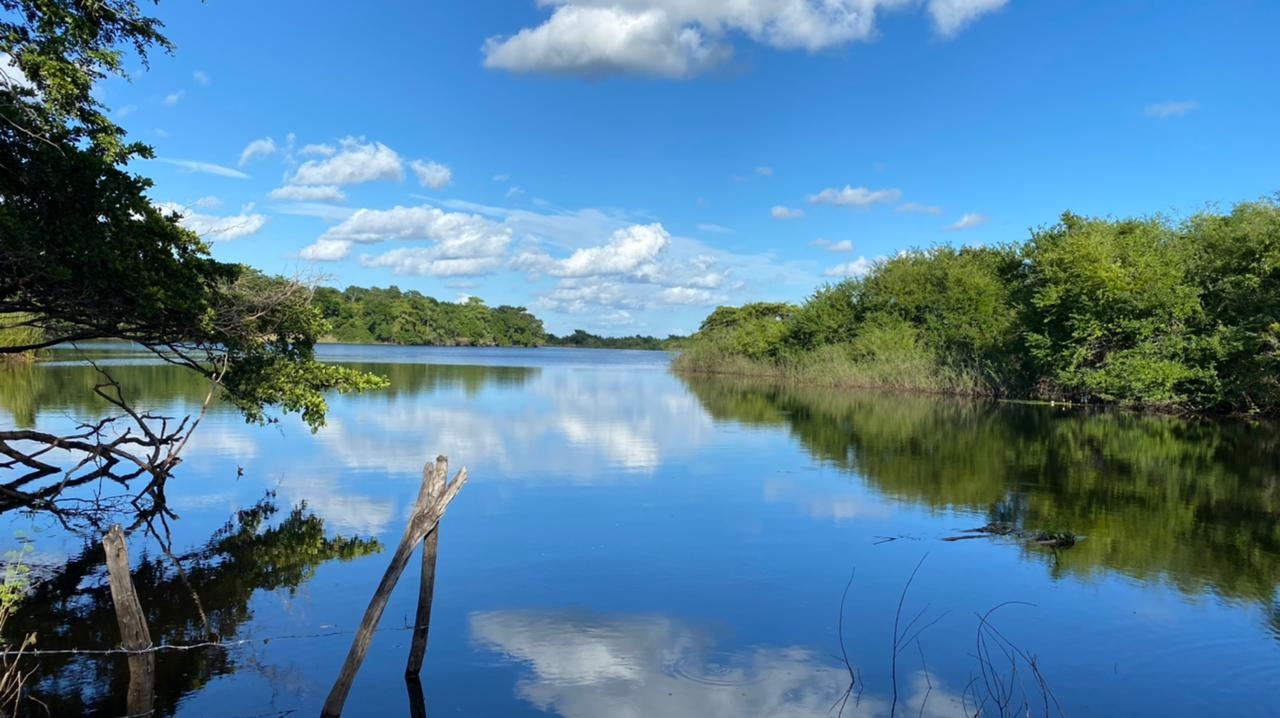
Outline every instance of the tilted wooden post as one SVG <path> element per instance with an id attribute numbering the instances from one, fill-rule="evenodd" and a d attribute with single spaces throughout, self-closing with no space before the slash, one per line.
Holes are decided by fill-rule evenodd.
<path id="1" fill-rule="evenodd" d="M 103 538 L 110 589 L 124 649 L 128 651 L 146 651 L 153 647 L 144 613 L 131 578 L 127 547 L 123 531 L 119 524 L 114 524 Z M 153 710 L 155 670 L 155 653 L 147 652 L 130 654 L 128 658 L 130 677 L 127 699 L 127 711 L 130 716 L 150 715 Z"/>
<path id="2" fill-rule="evenodd" d="M 423 548 L 418 603 L 410 651 L 406 668 L 406 676 L 418 676 L 421 670 L 427 646 L 433 598 L 439 536 L 440 530 L 438 524 L 422 541 Z M 447 463 L 442 463 L 439 459 L 426 485 L 429 504 L 437 501 L 444 493 L 447 476 Z"/>
<path id="3" fill-rule="evenodd" d="M 429 464 L 423 469 L 423 481 L 407 527 L 365 613 L 342 668 L 322 709 L 322 718 L 336 718 L 341 715 L 347 697 L 372 640 L 373 634 L 389 600 L 392 591 L 409 560 L 417 544 L 436 528 L 447 507 L 467 481 L 467 470 L 462 468 L 439 496 L 432 500 L 431 493 L 435 471 L 447 476 L 448 466 L 446 457 L 440 455 L 433 466 Z"/>

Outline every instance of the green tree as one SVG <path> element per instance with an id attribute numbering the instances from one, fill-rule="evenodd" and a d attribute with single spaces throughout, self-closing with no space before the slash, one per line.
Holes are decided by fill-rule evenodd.
<path id="1" fill-rule="evenodd" d="M 298 413 L 314 428 L 324 423 L 325 393 L 379 387 L 378 378 L 315 361 L 314 344 L 326 325 L 307 288 L 295 281 L 267 276 L 246 267 L 214 260 L 202 239 L 178 225 L 179 217 L 159 211 L 147 193 L 152 182 L 128 170 L 128 161 L 152 156 L 149 147 L 128 141 L 124 130 L 111 121 L 93 91 L 98 80 L 121 74 L 128 55 L 146 62 L 150 49 L 170 50 L 157 19 L 145 15 L 134 0 L 0 0 L 0 56 L 8 56 L 16 69 L 0 79 L 0 317 L 7 317 L 6 330 L 37 330 L 39 339 L 0 344 L 0 354 L 12 355 L 72 341 L 106 338 L 132 341 L 208 379 L 252 421 L 265 421 L 270 407 Z M 157 429 L 131 410 L 106 375 L 100 388 L 137 424 L 142 446 L 102 441 L 96 432 L 76 437 L 92 457 L 136 463 L 158 478 L 176 463 L 181 436 L 171 424 Z M 12 442 L 54 443 L 67 437 L 48 437 L 35 432 L 4 432 L 0 437 L 5 449 L 32 458 Z M 18 462 L 44 476 L 48 466 L 23 459 Z"/>

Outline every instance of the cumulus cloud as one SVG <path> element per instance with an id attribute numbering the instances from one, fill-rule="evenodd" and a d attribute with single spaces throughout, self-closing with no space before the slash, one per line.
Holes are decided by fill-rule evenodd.
<path id="1" fill-rule="evenodd" d="M 851 240 L 845 240 L 835 241 L 824 239 L 820 239 L 810 242 L 811 246 L 826 248 L 828 251 L 840 253 L 850 252 L 854 249 Z"/>
<path id="2" fill-rule="evenodd" d="M 1198 109 L 1200 103 L 1195 100 L 1183 100 L 1179 101 L 1170 101 L 1152 104 L 1144 107 L 1144 114 L 1149 117 L 1160 119 L 1165 119 L 1183 116 Z"/>
<path id="3" fill-rule="evenodd" d="M 781 205 L 777 205 L 771 208 L 770 213 L 773 218 L 781 220 L 789 220 L 802 218 L 806 215 L 803 210 L 790 208 Z"/>
<path id="4" fill-rule="evenodd" d="M 184 97 L 186 93 L 184 89 L 167 94 L 162 103 L 168 106 L 174 106 L 180 102 Z"/>
<path id="5" fill-rule="evenodd" d="M 314 243 L 304 248 L 299 255 L 302 259 L 314 261 L 337 261 L 345 258 L 349 253 L 354 243 L 347 240 L 319 239 Z"/>
<path id="6" fill-rule="evenodd" d="M 502 257 L 465 257 L 453 258 L 441 257 L 438 248 L 424 248 L 416 247 L 395 249 L 381 255 L 372 257 L 366 256 L 361 258 L 360 262 L 364 267 L 381 268 L 389 268 L 397 275 L 448 277 L 463 276 L 476 276 L 491 273 L 502 266 Z"/>
<path id="7" fill-rule="evenodd" d="M 670 243 L 670 236 L 661 224 L 634 225 L 615 231 L 605 245 L 578 249 L 564 260 L 555 260 L 545 255 L 523 255 L 516 258 L 513 264 L 516 268 L 543 272 L 556 277 L 579 277 L 636 274 L 652 270 L 652 264 Z"/>
<path id="8" fill-rule="evenodd" d="M 287 184 L 316 185 L 342 185 L 363 183 L 380 180 L 402 180 L 404 175 L 403 163 L 399 155 L 384 144 L 377 142 L 367 142 L 361 138 L 347 137 L 340 142 L 332 154 L 322 159 L 308 161 L 301 165 L 289 179 Z"/>
<path id="9" fill-rule="evenodd" d="M 450 168 L 442 164 L 432 161 L 416 160 L 410 165 L 421 185 L 433 189 L 440 189 L 448 185 L 452 178 L 452 172 Z"/>
<path id="10" fill-rule="evenodd" d="M 265 226 L 266 217 L 253 211 L 253 205 L 246 205 L 239 214 L 230 216 L 216 216 L 193 211 L 189 208 L 171 202 L 156 204 L 163 211 L 181 215 L 179 222 L 182 226 L 207 240 L 222 241 L 230 241 L 255 234 Z"/>
<path id="11" fill-rule="evenodd" d="M 913 6 L 908 0 L 640 0 L 539 0 L 539 5 L 553 7 L 551 16 L 538 26 L 522 29 L 514 35 L 489 38 L 483 46 L 485 67 L 520 72 L 590 75 L 630 73 L 672 78 L 689 77 L 716 66 L 733 55 L 728 39 L 736 35 L 779 49 L 799 49 L 813 52 L 873 37 L 878 11 Z M 938 34 L 952 36 L 980 16 L 1001 8 L 1008 0 L 931 0 L 928 7 Z"/>
<path id="12" fill-rule="evenodd" d="M 913 202 L 909 202 L 898 206 L 894 211 L 900 213 L 938 215 L 943 211 L 941 207 L 932 205 L 925 205 Z"/>
<path id="13" fill-rule="evenodd" d="M 665 288 L 658 293 L 657 298 L 661 303 L 671 305 L 711 305 L 717 303 L 717 296 L 705 289 L 690 287 L 679 286 Z"/>
<path id="14" fill-rule="evenodd" d="M 976 213 L 965 213 L 959 220 L 945 228 L 951 231 L 956 231 L 972 229 L 983 225 L 989 222 L 990 218 L 984 215 Z"/>
<path id="15" fill-rule="evenodd" d="M 249 175 L 238 170 L 207 162 L 166 158 L 157 158 L 156 161 L 178 167 L 185 173 L 199 173 L 238 179 L 249 179 Z"/>
<path id="16" fill-rule="evenodd" d="M 511 71 L 593 75 L 616 74 L 648 74 L 671 78 L 691 76 L 718 63 L 728 50 L 711 40 L 697 27 L 683 26 L 662 9 L 635 9 L 615 6 L 595 7 L 565 5 L 556 9 L 545 23 L 535 28 L 527 28 L 510 37 L 492 37 L 484 43 L 485 67 Z"/>
<path id="17" fill-rule="evenodd" d="M 282 201 L 313 202 L 340 202 L 345 201 L 346 195 L 339 187 L 331 185 L 317 185 L 313 186 L 293 185 L 287 185 L 272 190 L 268 195 L 270 199 Z"/>
<path id="18" fill-rule="evenodd" d="M 856 260 L 840 264 L 827 270 L 824 274 L 830 277 L 848 278 L 851 277 L 862 277 L 869 273 L 874 267 L 874 260 L 869 260 L 865 257 L 860 257 Z"/>
<path id="19" fill-rule="evenodd" d="M 244 166 L 255 157 L 268 156 L 277 152 L 278 148 L 272 137 L 269 137 L 253 140 L 245 147 L 241 154 L 238 164 L 242 167 Z"/>
<path id="20" fill-rule="evenodd" d="M 901 191 L 897 189 L 883 189 L 873 190 L 863 187 L 854 187 L 847 185 L 843 189 L 828 188 L 808 197 L 809 203 L 817 205 L 826 204 L 837 206 L 845 206 L 866 207 L 871 205 L 898 201 L 901 197 Z"/>
<path id="21" fill-rule="evenodd" d="M 447 212 L 430 206 L 398 207 L 388 210 L 360 209 L 320 236 L 317 241 L 300 252 L 300 258 L 317 261 L 334 261 L 346 258 L 355 244 L 369 244 L 395 240 L 430 242 L 430 246 L 395 249 L 381 255 L 361 257 L 361 264 L 368 267 L 390 268 L 395 274 L 429 276 L 471 276 L 488 273 L 500 268 L 512 237 L 510 228 L 477 215 Z"/>
<path id="22" fill-rule="evenodd" d="M 1008 0 L 929 0 L 928 11 L 932 18 L 935 30 L 942 37 L 952 37 L 982 16 L 999 10 L 1008 4 Z"/>
<path id="23" fill-rule="evenodd" d="M 200 70 L 193 71 L 193 78 L 196 83 L 203 86 L 209 86 L 212 82 L 211 77 L 207 72 Z"/>
<path id="24" fill-rule="evenodd" d="M 192 203 L 192 206 L 203 209 L 209 209 L 219 207 L 222 203 L 220 199 L 215 196 L 202 196 Z"/>

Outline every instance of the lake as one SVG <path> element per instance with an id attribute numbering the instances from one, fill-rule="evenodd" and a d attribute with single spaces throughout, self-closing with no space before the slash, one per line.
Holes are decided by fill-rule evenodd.
<path id="1" fill-rule="evenodd" d="M 313 435 L 296 419 L 252 427 L 227 407 L 212 407 L 167 489 L 175 513 L 167 546 L 138 530 L 129 538 L 139 592 L 156 642 L 194 642 L 213 634 L 228 645 L 157 656 L 157 715 L 202 716 L 317 715 L 408 515 L 425 461 L 444 453 L 471 478 L 442 523 L 430 645 L 421 685 L 432 716 L 964 716 L 985 699 L 984 715 L 1024 713 L 1079 716 L 1275 716 L 1280 675 L 1280 434 L 1274 426 L 819 389 L 791 389 L 732 380 L 673 376 L 664 353 L 555 349 L 513 350 L 324 346 L 322 357 L 390 376 L 390 390 L 332 398 L 328 426 Z M 120 643 L 98 548 L 45 515 L 9 513 L 0 537 L 11 550 L 23 544 L 38 585 L 5 634 L 35 629 L 42 649 L 104 649 Z M 0 370 L 0 421 L 9 426 L 62 428 L 103 411 L 86 397 L 95 377 L 70 354 L 44 364 Z M 416 559 L 398 586 L 346 706 L 351 716 L 409 715 L 411 696 L 402 677 L 417 594 Z M 58 715 L 123 715 L 129 673 L 120 656 L 43 655 L 28 687 Z M 206 388 L 182 372 L 114 347 L 94 348 L 136 402 L 173 415 L 197 410 Z M 1084 536 L 1070 548 L 1040 545 L 1027 537 L 1042 530 Z M 998 537 L 964 532 L 992 523 L 1023 532 Z"/>

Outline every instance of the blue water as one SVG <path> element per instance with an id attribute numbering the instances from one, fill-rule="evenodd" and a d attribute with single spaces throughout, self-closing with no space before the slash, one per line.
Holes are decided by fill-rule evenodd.
<path id="1" fill-rule="evenodd" d="M 972 716 L 976 697 L 990 697 L 978 658 L 979 615 L 1000 606 L 991 623 L 1040 668 L 1053 701 L 1047 714 L 1081 716 L 1272 716 L 1280 677 L 1280 529 L 1276 529 L 1277 464 L 1271 428 L 1069 414 L 1060 409 L 963 405 L 932 399 L 785 390 L 678 378 L 664 353 L 547 349 L 449 349 L 325 346 L 323 357 L 417 376 L 387 392 L 332 397 L 328 426 L 313 434 L 295 418 L 257 427 L 216 404 L 197 432 L 169 489 L 174 547 L 199 547 L 236 512 L 273 491 L 282 512 L 303 503 L 331 536 L 360 536 L 394 547 L 417 491 L 424 462 L 442 453 L 471 477 L 442 524 L 430 647 L 422 680 L 428 714 L 480 716 L 836 716 L 853 668 L 857 680 L 843 716 Z M 389 555 L 386 550 L 350 561 L 324 561 L 297 586 L 254 591 L 229 640 L 220 670 L 194 669 L 169 689 L 180 716 L 317 715 Z M 404 715 L 411 705 L 402 675 L 417 592 L 416 560 L 401 580 L 348 702 L 347 715 Z M 84 542 L 44 515 L 10 515 L 5 534 L 30 538 L 32 563 L 56 567 L 80 552 Z M 1013 537 L 941 540 L 1006 517 L 1024 529 L 1068 530 L 1088 536 L 1074 547 L 1054 550 Z M 1024 658 L 1015 663 L 989 643 L 993 671 L 1040 702 L 1045 697 Z M 121 696 L 80 684 L 70 668 L 38 686 L 49 694 L 81 691 L 107 715 Z M 60 428 L 86 408 L 36 400 L 36 424 Z M 173 413 L 195 410 L 202 396 L 194 391 L 150 394 L 146 399 Z M 70 358 L 36 371 L 86 372 Z M 926 629 L 893 651 L 895 614 L 902 636 Z M 1255 447 L 1246 464 L 1235 462 L 1233 444 Z M 155 554 L 140 531 L 130 546 Z"/>

